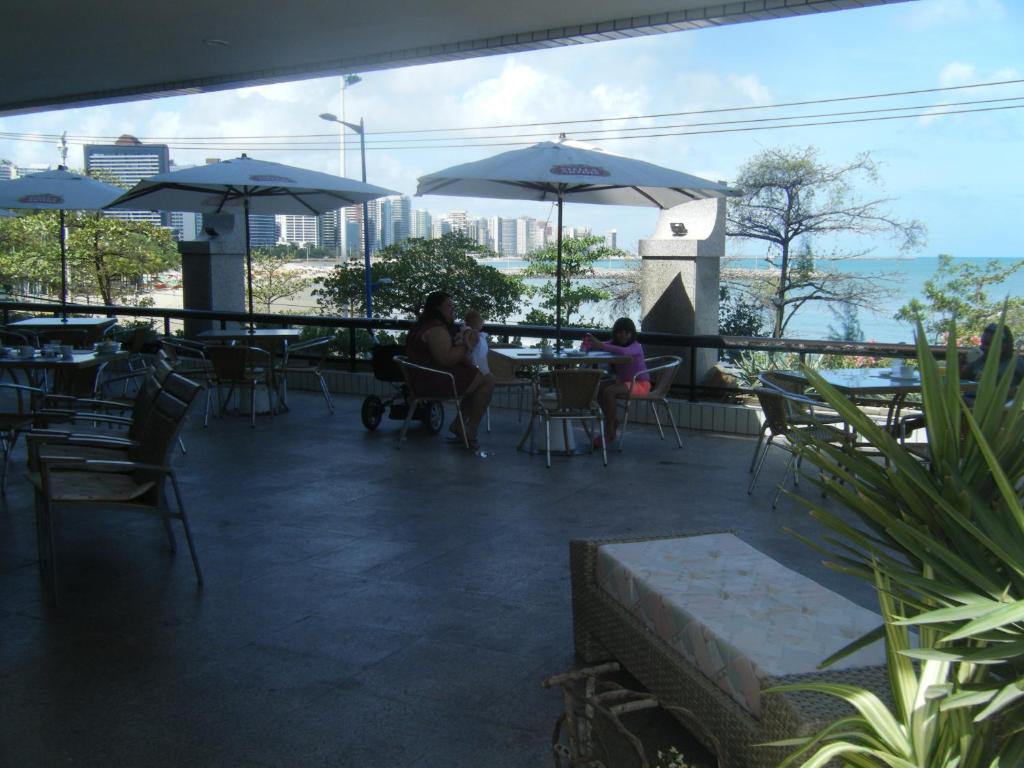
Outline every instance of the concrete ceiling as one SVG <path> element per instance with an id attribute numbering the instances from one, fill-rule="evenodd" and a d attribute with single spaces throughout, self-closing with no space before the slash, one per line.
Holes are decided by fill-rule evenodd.
<path id="1" fill-rule="evenodd" d="M 382 4 L 349 0 L 177 0 L 168 3 L 121 0 L 52 0 L 48 2 L 22 0 L 8 4 L 2 13 L 7 32 L 0 46 L 0 115 L 189 93 L 442 61 L 883 4 L 904 0 L 747 0 L 713 4 L 705 0 L 390 0 Z"/>

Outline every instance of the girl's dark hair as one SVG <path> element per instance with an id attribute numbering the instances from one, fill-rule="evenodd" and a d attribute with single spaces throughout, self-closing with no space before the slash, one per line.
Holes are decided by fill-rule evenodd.
<path id="1" fill-rule="evenodd" d="M 446 324 L 449 322 L 440 311 L 440 306 L 452 295 L 444 291 L 435 291 L 428 295 L 418 318 L 418 323 L 423 323 L 434 319 L 439 320 Z"/>
<path id="2" fill-rule="evenodd" d="M 630 335 L 629 343 L 636 341 L 637 331 L 635 324 L 629 317 L 623 317 L 616 320 L 612 328 L 613 342 L 615 334 L 621 331 L 628 331 Z"/>

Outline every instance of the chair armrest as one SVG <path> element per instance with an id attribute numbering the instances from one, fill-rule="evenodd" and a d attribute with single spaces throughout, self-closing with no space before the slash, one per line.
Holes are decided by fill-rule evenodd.
<path id="1" fill-rule="evenodd" d="M 395 361 L 401 366 L 404 373 L 413 370 L 421 372 L 421 373 L 438 377 L 442 377 L 447 380 L 451 387 L 453 399 L 458 399 L 458 394 L 454 375 L 447 371 L 414 363 L 407 359 L 396 356 Z M 406 376 L 407 383 L 411 390 L 415 391 L 415 388 Z"/>

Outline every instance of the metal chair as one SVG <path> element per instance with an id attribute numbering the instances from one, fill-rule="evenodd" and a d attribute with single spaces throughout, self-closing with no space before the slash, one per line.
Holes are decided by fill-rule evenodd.
<path id="1" fill-rule="evenodd" d="M 630 404 L 635 401 L 648 403 L 658 428 L 661 439 L 665 440 L 665 434 L 658 413 L 658 404 L 662 406 L 672 426 L 679 449 L 683 446 L 672 410 L 667 401 L 668 393 L 681 365 L 682 359 L 677 356 L 666 355 L 645 359 L 646 372 L 651 378 L 651 390 L 643 394 L 635 394 L 632 390 L 623 397 L 618 398 L 625 405 L 625 412 L 618 440 L 618 446 L 621 451 L 630 417 Z M 639 375 L 633 377 L 634 388 Z"/>
<path id="2" fill-rule="evenodd" d="M 539 396 L 536 400 L 536 415 L 540 417 L 545 426 L 546 465 L 551 468 L 551 450 L 550 427 L 552 421 L 562 421 L 565 445 L 569 445 L 568 430 L 570 421 L 593 422 L 601 443 L 603 463 L 608 466 L 607 447 L 604 436 L 604 416 L 598 401 L 598 391 L 602 373 L 595 369 L 556 369 L 550 373 L 550 381 L 553 388 L 553 393 Z"/>
<path id="3" fill-rule="evenodd" d="M 62 506 L 108 507 L 158 515 L 161 519 L 173 553 L 177 549 L 171 519 L 181 520 L 198 584 L 202 585 L 203 579 L 177 477 L 169 464 L 170 454 L 188 408 L 200 388 L 196 382 L 180 390 L 184 400 L 166 391 L 159 392 L 146 417 L 141 440 L 131 445 L 122 460 L 104 460 L 45 456 L 45 440 L 33 443 L 36 453 L 33 459 L 40 471 L 28 475 L 36 490 L 36 506 L 41 568 L 49 586 L 54 604 L 58 601 L 54 507 Z M 83 447 L 96 444 L 93 438 L 79 438 L 66 443 Z M 168 490 L 174 495 L 175 505 L 171 507 Z"/>
<path id="4" fill-rule="evenodd" d="M 493 344 L 488 351 L 488 366 L 494 379 L 495 389 L 515 390 L 518 396 L 517 421 L 520 421 L 528 403 L 527 393 L 534 386 L 531 378 L 516 377 L 516 366 L 505 357 L 494 353 L 494 349 L 499 349 L 506 345 Z M 490 433 L 490 406 L 486 412 L 486 428 Z"/>
<path id="5" fill-rule="evenodd" d="M 406 437 L 408 425 L 420 401 L 450 401 L 454 403 L 459 424 L 461 436 L 466 449 L 470 449 L 465 422 L 461 409 L 461 397 L 457 390 L 454 376 L 446 371 L 414 363 L 404 356 L 395 356 L 394 361 L 401 369 L 409 395 L 409 400 L 405 419 L 398 438 L 399 450 Z"/>
<path id="6" fill-rule="evenodd" d="M 213 345 L 205 348 L 206 356 L 212 366 L 212 381 L 207 390 L 206 419 L 208 420 L 210 401 L 213 389 L 217 389 L 219 404 L 218 412 L 222 413 L 235 390 L 239 388 L 248 388 L 250 395 L 250 408 L 251 426 L 255 428 L 256 410 L 256 388 L 262 384 L 266 387 L 269 412 L 273 415 L 274 411 L 272 375 L 273 376 L 272 358 L 269 352 L 258 347 Z M 228 395 L 223 399 L 219 398 L 221 387 L 228 386 Z"/>
<path id="7" fill-rule="evenodd" d="M 5 407 L 0 410 L 0 448 L 3 452 L 2 476 L 0 476 L 0 493 L 6 493 L 6 480 L 10 455 L 20 435 L 29 431 L 33 425 L 35 404 L 46 394 L 43 390 L 35 387 L 14 383 L 0 383 L 0 393 L 4 394 Z"/>
<path id="8" fill-rule="evenodd" d="M 330 346 L 335 337 L 327 336 L 298 342 L 286 346 L 282 360 L 275 370 L 281 384 L 279 396 L 283 405 L 287 405 L 287 374 L 311 375 L 316 378 L 330 413 L 335 413 L 335 407 L 323 374 L 323 369 L 330 351 Z M 305 356 L 315 352 L 317 356 Z"/>
<path id="9" fill-rule="evenodd" d="M 774 510 L 789 474 L 794 471 L 794 485 L 799 483 L 798 474 L 805 442 L 810 438 L 845 447 L 851 446 L 852 437 L 848 430 L 835 428 L 837 414 L 831 413 L 819 402 L 795 393 L 790 393 L 767 386 L 762 386 L 755 391 L 765 419 L 765 430 L 767 438 L 755 459 L 753 475 L 747 489 L 748 495 L 752 494 L 768 452 L 773 444 L 781 446 L 791 454 L 772 504 Z M 822 420 L 814 420 L 815 416 L 823 407 Z M 781 439 L 782 443 L 775 443 L 776 439 Z"/>

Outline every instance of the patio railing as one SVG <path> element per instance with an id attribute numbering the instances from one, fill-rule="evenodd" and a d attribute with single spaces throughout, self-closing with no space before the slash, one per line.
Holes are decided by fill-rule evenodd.
<path id="1" fill-rule="evenodd" d="M 678 352 L 689 362 L 688 381 L 679 383 L 675 389 L 686 391 L 689 400 L 696 401 L 701 393 L 720 398 L 724 392 L 734 393 L 737 389 L 703 385 L 697 382 L 697 351 L 705 349 L 733 352 L 795 353 L 802 363 L 808 355 L 828 355 L 885 358 L 910 358 L 916 356 L 916 347 L 910 344 L 860 343 L 852 342 L 710 335 L 685 335 L 665 333 L 641 332 L 638 338 L 644 345 L 658 348 L 659 353 Z M 339 363 L 354 371 L 361 366 L 369 366 L 368 359 L 359 355 L 355 330 L 407 331 L 413 324 L 412 320 L 384 318 L 344 317 L 329 315 L 285 315 L 274 313 L 255 313 L 252 318 L 257 325 L 268 327 L 295 326 L 349 330 L 347 354 L 338 356 Z M 156 321 L 166 335 L 172 335 L 172 321 L 197 320 L 213 321 L 225 329 L 229 322 L 248 323 L 251 317 L 246 312 L 194 310 L 171 308 L 67 304 L 68 314 L 102 315 Z M 556 336 L 555 326 L 487 323 L 486 328 L 491 335 L 530 340 L 552 339 Z M 60 314 L 60 306 L 50 303 L 19 301 L 1 301 L 0 320 L 4 325 L 13 320 L 12 313 Z M 562 328 L 562 338 L 578 341 L 588 332 L 606 333 L 608 329 Z M 940 359 L 945 357 L 945 347 L 934 346 L 931 351 Z"/>

